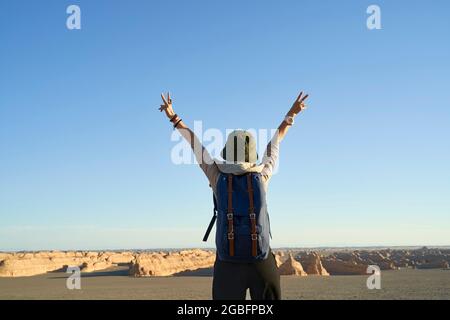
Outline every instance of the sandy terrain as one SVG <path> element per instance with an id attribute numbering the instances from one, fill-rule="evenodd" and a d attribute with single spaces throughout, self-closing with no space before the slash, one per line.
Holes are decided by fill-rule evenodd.
<path id="1" fill-rule="evenodd" d="M 56 272 L 30 277 L 0 278 L 0 299 L 210 299 L 212 277 L 210 269 L 205 269 L 194 272 L 186 272 L 177 276 L 140 278 L 128 277 L 128 267 L 116 267 L 105 271 L 82 274 L 81 285 L 81 290 L 67 290 L 66 285 L 67 273 Z M 312 276 L 303 277 L 287 276 L 282 276 L 282 283 L 283 299 L 450 299 L 450 271 L 438 269 L 421 270 L 408 269 L 381 271 L 381 290 L 368 290 L 366 286 L 367 276 L 334 276 L 330 277 Z"/>

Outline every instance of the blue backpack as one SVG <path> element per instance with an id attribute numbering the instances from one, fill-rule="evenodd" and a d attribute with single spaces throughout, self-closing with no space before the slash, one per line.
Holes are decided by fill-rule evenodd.
<path id="1" fill-rule="evenodd" d="M 230 174 L 220 173 L 217 181 L 216 192 L 214 196 L 214 214 L 202 241 L 206 241 L 217 218 L 216 237 L 216 245 L 218 258 L 223 261 L 238 262 L 253 262 L 266 259 L 270 251 L 270 223 L 266 203 L 266 197 L 261 174 L 257 173 L 250 173 L 238 176 Z"/>

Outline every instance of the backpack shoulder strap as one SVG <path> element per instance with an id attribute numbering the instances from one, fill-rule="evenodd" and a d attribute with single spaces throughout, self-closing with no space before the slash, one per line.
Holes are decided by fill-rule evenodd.
<path id="1" fill-rule="evenodd" d="M 228 226 L 228 232 L 227 236 L 229 243 L 229 254 L 230 256 L 234 256 L 234 232 L 233 215 L 234 217 L 233 208 L 233 203 L 232 199 L 233 189 L 232 184 L 233 180 L 233 176 L 232 174 L 228 174 L 227 194 L 228 194 L 227 216 Z"/>
<path id="2" fill-rule="evenodd" d="M 256 215 L 254 205 L 254 192 L 252 184 L 252 174 L 250 173 L 248 174 L 247 175 L 247 189 L 249 201 L 249 216 L 251 224 L 251 235 L 250 233 L 252 244 L 252 255 L 254 258 L 257 254 L 257 241 L 256 220 Z"/>

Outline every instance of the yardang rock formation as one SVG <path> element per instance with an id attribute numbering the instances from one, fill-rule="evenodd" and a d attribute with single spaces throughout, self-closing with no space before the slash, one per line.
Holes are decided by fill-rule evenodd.
<path id="1" fill-rule="evenodd" d="M 215 251 L 194 249 L 175 252 L 141 252 L 125 251 L 121 252 L 107 251 L 100 252 L 70 251 L 65 252 L 57 251 L 27 252 L 8 253 L 0 252 L 0 277 L 10 277 L 31 276 L 54 271 L 65 271 L 68 266 L 79 266 L 82 272 L 92 272 L 106 269 L 119 265 L 127 265 L 131 276 L 139 277 L 154 276 L 167 276 L 186 271 L 212 267 L 215 260 Z M 424 247 L 417 249 L 403 249 L 345 250 L 339 249 L 316 252 L 298 251 L 289 250 L 287 257 L 282 250 L 277 251 L 275 257 L 281 275 L 294 275 L 303 276 L 307 274 L 314 275 L 366 275 L 368 265 L 377 265 L 383 270 L 394 270 L 400 268 L 415 268 L 419 269 L 438 268 L 448 269 L 450 261 L 450 249 L 429 249 Z"/>

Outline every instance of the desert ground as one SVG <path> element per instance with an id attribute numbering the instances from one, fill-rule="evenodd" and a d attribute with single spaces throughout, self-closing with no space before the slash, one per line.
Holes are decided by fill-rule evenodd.
<path id="1" fill-rule="evenodd" d="M 190 249 L 178 251 L 49 251 L 0 253 L 0 299 L 211 299 L 212 269 L 216 256 L 215 250 Z M 450 248 L 418 248 L 338 249 L 322 249 L 318 250 L 304 249 L 284 249 L 274 251 L 275 257 L 281 277 L 283 299 L 450 299 Z M 374 266 L 380 271 L 381 289 L 368 289 L 367 281 Z M 74 267 L 80 275 L 81 289 L 67 289 L 68 278 Z"/>
<path id="2" fill-rule="evenodd" d="M 80 290 L 69 290 L 66 286 L 66 280 L 69 275 L 63 272 L 54 272 L 28 277 L 0 278 L 0 299 L 211 299 L 212 270 L 209 268 L 167 277 L 129 277 L 128 267 L 114 267 L 105 270 L 88 273 L 82 273 Z M 381 272 L 381 289 L 368 290 L 366 284 L 367 276 L 362 275 L 342 276 L 337 275 L 328 277 L 316 276 L 299 277 L 295 276 L 281 276 L 283 299 L 305 299 L 309 300 L 326 299 L 450 299 L 450 271 L 439 269 L 402 269 L 400 270 L 386 270 Z"/>

